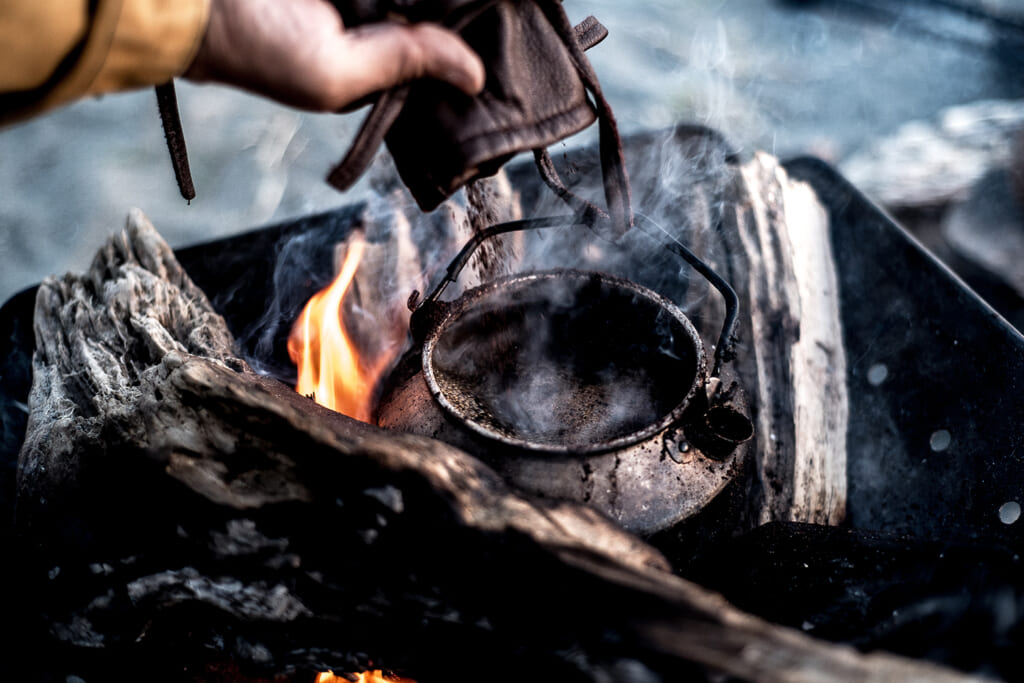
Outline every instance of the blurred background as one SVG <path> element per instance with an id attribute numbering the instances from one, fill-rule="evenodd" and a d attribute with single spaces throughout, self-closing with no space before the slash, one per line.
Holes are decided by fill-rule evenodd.
<path id="1" fill-rule="evenodd" d="M 624 132 L 667 127 L 684 120 L 720 129 L 743 151 L 765 150 L 784 158 L 809 153 L 829 161 L 909 227 L 1020 326 L 1024 309 L 1024 76 L 1024 0 L 632 0 L 564 0 L 571 20 L 594 14 L 610 29 L 610 37 L 589 54 Z M 173 246 L 189 245 L 356 201 L 369 191 L 364 181 L 343 196 L 322 180 L 346 150 L 363 115 L 313 115 L 285 108 L 234 90 L 181 83 L 177 90 L 198 196 L 189 206 L 177 193 L 152 90 L 81 102 L 25 123 L 0 130 L 0 302 L 51 273 L 83 269 L 107 234 L 121 226 L 130 207 L 141 207 Z M 589 141 L 591 131 L 562 144 L 569 147 Z"/>

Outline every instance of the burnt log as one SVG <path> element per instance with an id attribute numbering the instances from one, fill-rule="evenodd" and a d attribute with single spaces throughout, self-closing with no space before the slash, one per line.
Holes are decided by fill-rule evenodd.
<path id="1" fill-rule="evenodd" d="M 743 275 L 734 280 L 745 312 L 743 338 L 753 354 L 742 367 L 754 399 L 758 444 L 755 461 L 759 486 L 754 513 L 756 522 L 790 521 L 832 525 L 840 523 L 846 515 L 846 448 L 848 409 L 845 354 L 839 312 L 839 295 L 827 213 L 808 184 L 791 180 L 776 159 L 761 152 L 739 169 L 739 181 L 731 189 L 734 197 L 724 218 L 726 234 L 737 242 L 728 252 L 730 270 Z"/>
<path id="2" fill-rule="evenodd" d="M 137 671 L 157 680 L 201 680 L 227 661 L 249 675 L 284 675 L 307 681 L 315 670 L 353 671 L 382 666 L 425 681 L 509 680 L 531 676 L 586 681 L 623 680 L 655 681 L 726 676 L 765 681 L 964 680 L 963 676 L 926 664 L 821 642 L 740 612 L 715 594 L 673 575 L 661 554 L 584 505 L 525 498 L 473 457 L 435 440 L 383 431 L 322 408 L 235 358 L 228 329 L 141 213 L 134 212 L 125 231 L 111 238 L 84 276 L 46 279 L 37 294 L 30 425 L 19 459 L 17 502 L 21 610 L 27 626 L 19 636 L 29 643 L 44 628 L 52 657 L 36 660 L 27 646 L 11 648 L 16 680 L 45 668 L 51 679 L 109 680 L 111 673 Z"/>

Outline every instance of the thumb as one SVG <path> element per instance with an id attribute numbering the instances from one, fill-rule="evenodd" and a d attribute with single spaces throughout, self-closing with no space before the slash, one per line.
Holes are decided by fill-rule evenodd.
<path id="1" fill-rule="evenodd" d="M 345 30 L 339 38 L 331 61 L 339 66 L 335 79 L 338 87 L 335 93 L 339 101 L 350 102 L 367 95 L 417 78 L 430 77 L 449 83 L 469 95 L 478 94 L 483 88 L 485 80 L 484 66 L 477 54 L 455 33 L 438 25 L 426 23 L 407 25 L 380 23 Z"/>

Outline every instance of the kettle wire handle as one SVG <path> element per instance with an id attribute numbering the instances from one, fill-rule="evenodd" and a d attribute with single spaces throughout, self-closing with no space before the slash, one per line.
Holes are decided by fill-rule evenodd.
<path id="1" fill-rule="evenodd" d="M 496 224 L 474 234 L 450 263 L 441 282 L 416 305 L 414 295 L 410 301 L 413 308 L 410 328 L 414 330 L 422 328 L 421 322 L 428 320 L 440 297 L 450 284 L 454 283 L 475 252 L 483 242 L 493 237 L 510 232 L 556 227 L 591 226 L 593 219 L 583 214 L 568 214 L 519 220 Z M 738 316 L 739 298 L 728 282 L 680 242 L 674 240 L 665 244 L 665 248 L 681 257 L 710 283 L 723 297 L 726 309 L 722 329 L 716 346 L 711 377 L 718 377 L 724 362 L 734 359 L 735 332 Z M 634 225 L 653 237 L 655 229 L 672 238 L 670 234 L 651 219 L 641 214 L 634 214 Z"/>
<path id="2" fill-rule="evenodd" d="M 653 235 L 652 227 L 673 240 L 664 244 L 665 248 L 681 257 L 710 283 L 722 295 L 725 306 L 725 312 L 722 329 L 715 348 L 714 361 L 711 377 L 718 377 L 723 364 L 734 359 L 736 342 L 735 331 L 738 319 L 739 298 L 732 286 L 705 262 L 653 220 L 641 214 L 635 214 L 635 226 L 649 235 Z"/>

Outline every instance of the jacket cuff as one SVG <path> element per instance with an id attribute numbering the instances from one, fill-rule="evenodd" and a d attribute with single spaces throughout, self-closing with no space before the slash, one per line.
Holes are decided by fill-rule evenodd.
<path id="1" fill-rule="evenodd" d="M 211 0 L 122 0 L 121 8 L 106 56 L 87 90 L 88 94 L 97 94 L 165 83 L 186 71 L 194 59 L 205 34 Z"/>

